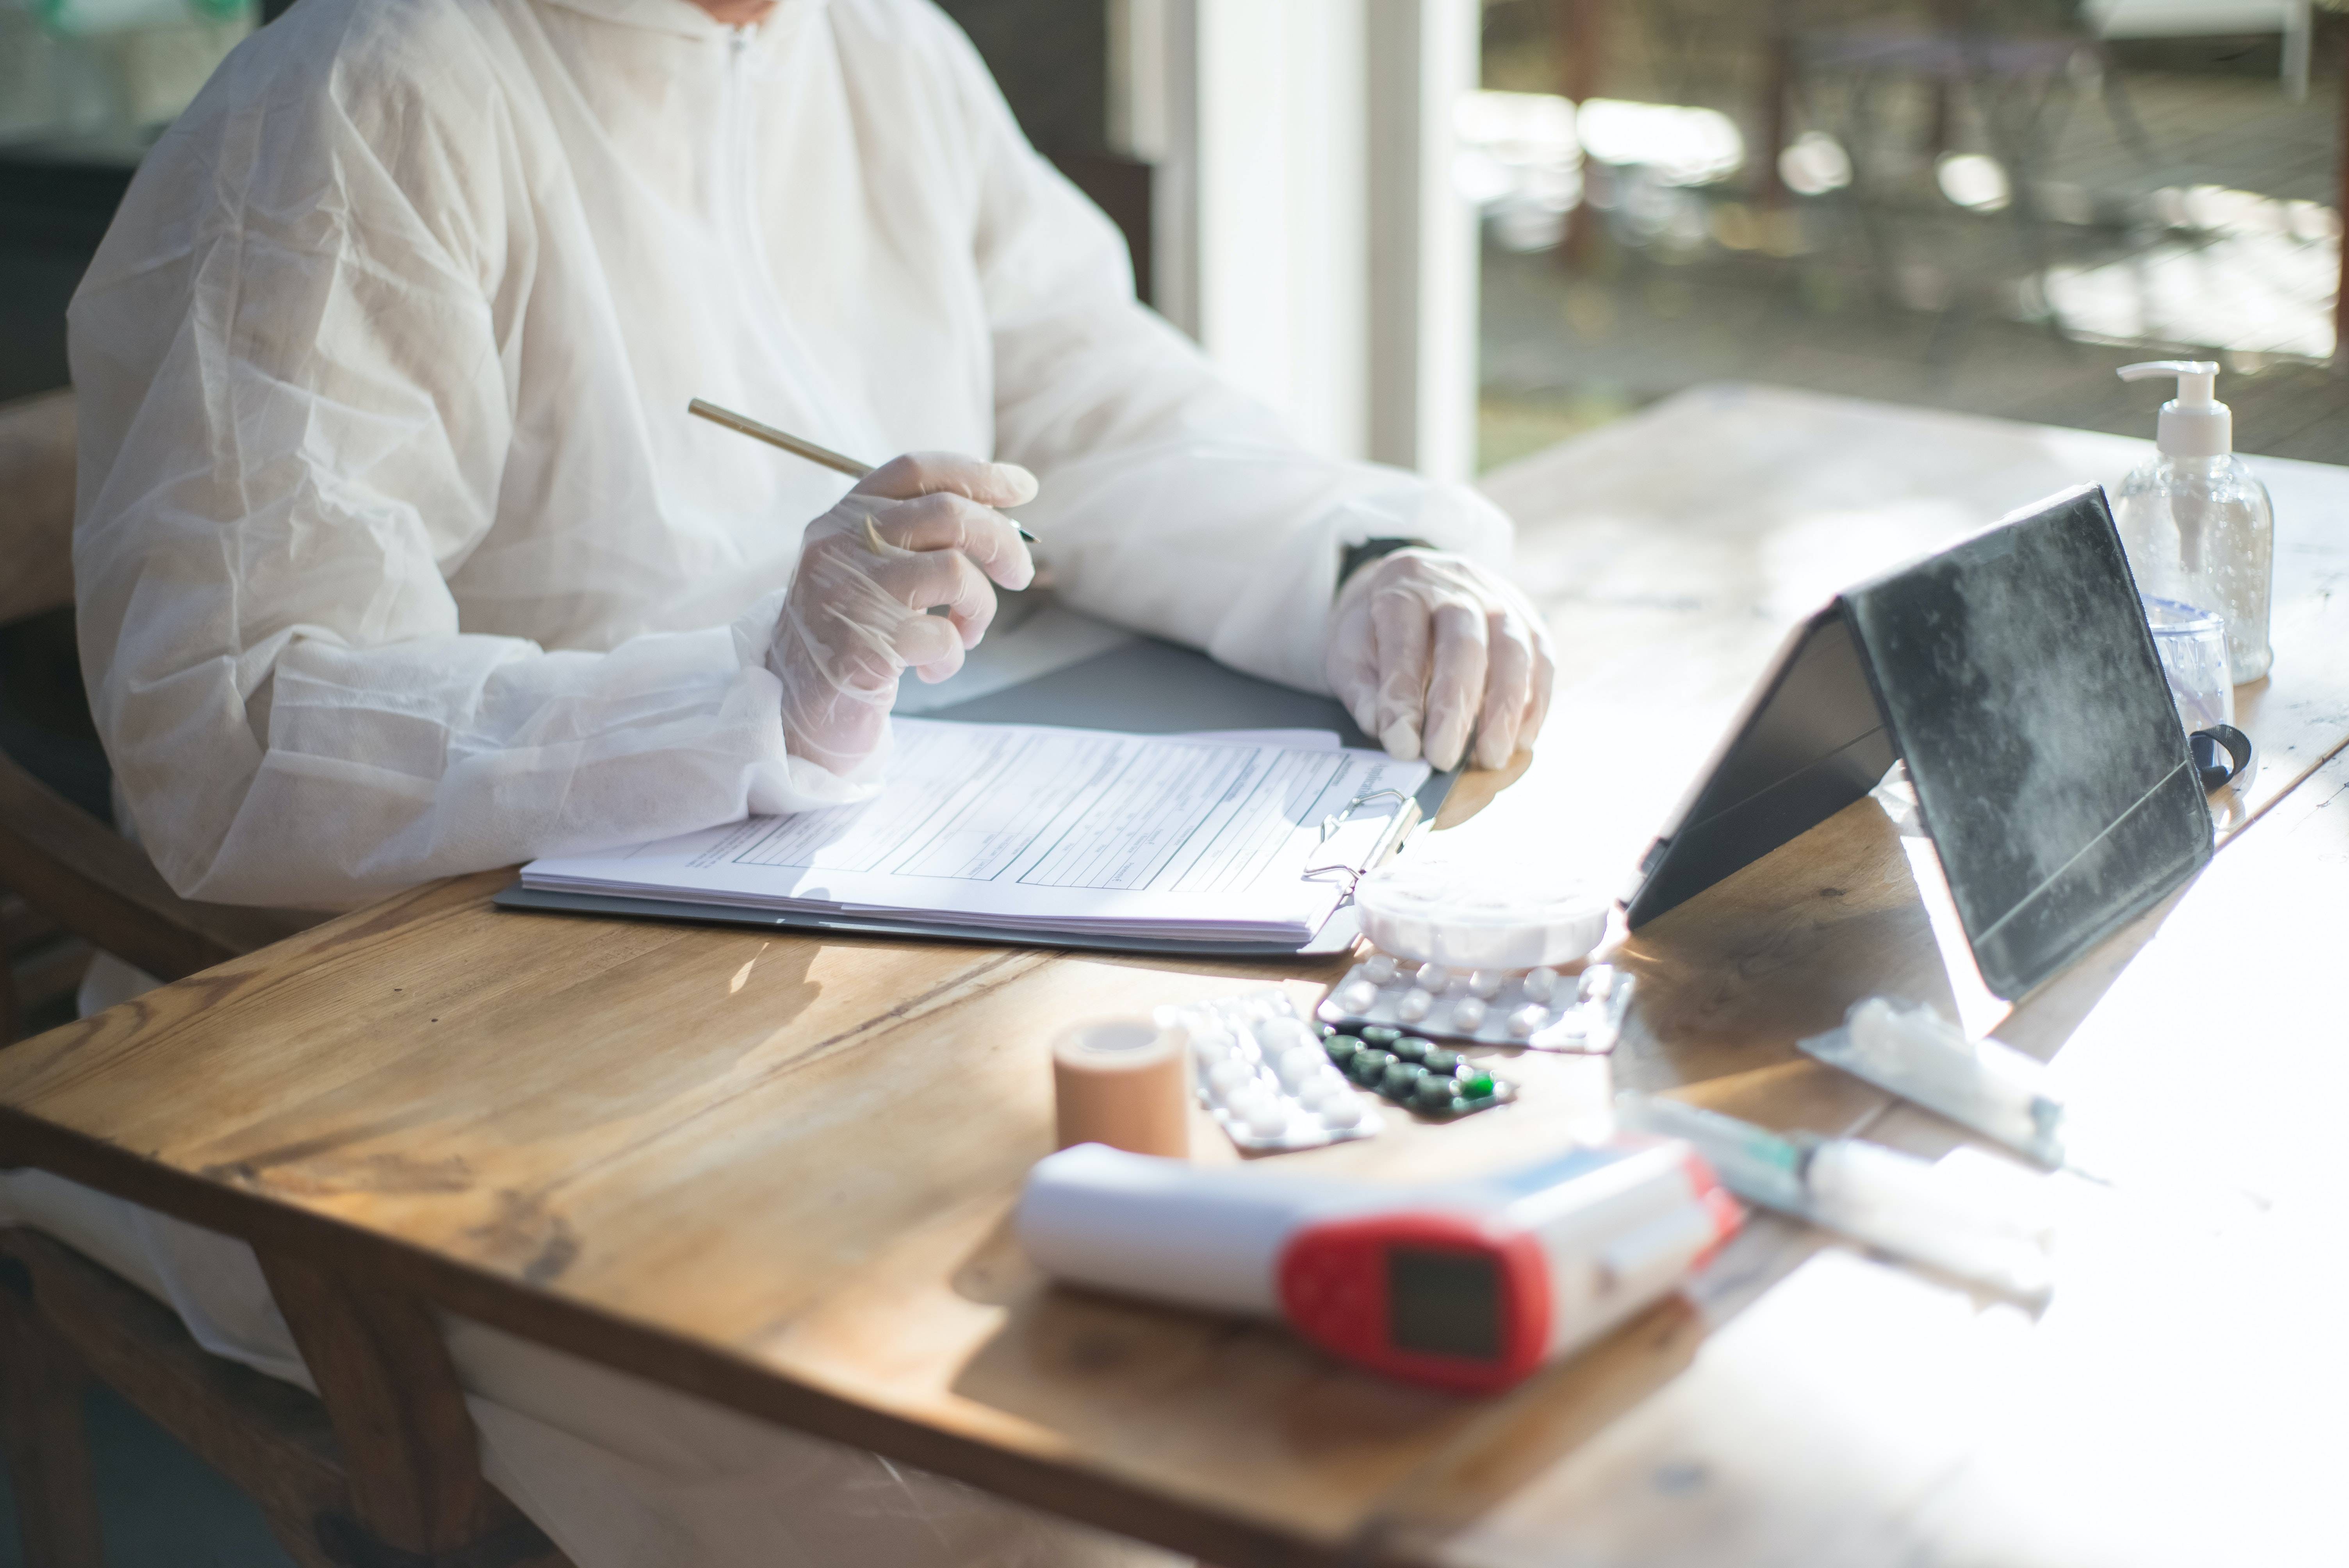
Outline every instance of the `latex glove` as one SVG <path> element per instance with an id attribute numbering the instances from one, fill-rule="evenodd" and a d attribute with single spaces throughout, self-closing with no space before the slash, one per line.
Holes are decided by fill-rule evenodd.
<path id="1" fill-rule="evenodd" d="M 1400 760 L 1422 755 L 1438 770 L 1457 766 L 1474 734 L 1476 766 L 1504 767 L 1520 745 L 1529 744 L 1546 718 L 1555 672 L 1553 647 L 1538 615 L 1522 594 L 1486 569 L 1458 556 L 1415 548 L 1393 552 L 1361 568 L 1342 585 L 1332 616 L 1325 668 L 1333 691 L 1361 727 Z"/>
<path id="2" fill-rule="evenodd" d="M 961 667 L 967 650 L 978 645 L 998 607 L 989 580 L 1011 590 L 1026 587 L 1035 574 L 1032 560 L 1014 524 L 992 509 L 1034 499 L 1038 482 L 1027 469 L 946 453 L 904 455 L 874 469 L 827 512 L 809 524 L 766 663 L 784 686 L 782 725 L 789 752 L 845 777 L 882 748 L 900 676 L 910 666 L 927 683 L 943 680 Z"/>

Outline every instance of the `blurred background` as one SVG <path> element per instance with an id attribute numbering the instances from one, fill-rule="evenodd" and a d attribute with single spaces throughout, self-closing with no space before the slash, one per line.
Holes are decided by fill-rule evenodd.
<path id="1" fill-rule="evenodd" d="M 2147 437 L 2161 394 L 2112 377 L 2122 362 L 2176 354 L 2219 358 L 2244 451 L 2349 461 L 2349 381 L 2334 372 L 2342 257 L 2344 18 L 2296 0 L 942 0 L 984 53 L 1032 140 L 1120 223 L 1144 296 L 1319 448 L 1469 479 L 1702 383 L 1732 378 Z M 47 788 L 110 820 L 107 765 L 89 723 L 73 645 L 67 549 L 73 487 L 64 309 L 140 159 L 228 51 L 267 18 L 254 0 L 0 0 L 0 748 Z M 115 1565 L 284 1563 L 248 1503 L 102 1392 L 92 1408 Z M 87 954 L 0 888 L 0 1042 L 67 1020 Z M 0 1488 L 0 1568 L 16 1561 L 8 1494 Z"/>
<path id="2" fill-rule="evenodd" d="M 2148 399 L 2110 376 L 2118 363 L 2172 351 L 2220 359 L 2243 449 L 2338 461 L 2349 455 L 2344 386 L 2329 374 L 2340 273 L 2343 19 L 2301 5 L 2249 0 L 1944 0 L 1888 6 L 1852 0 L 1494 0 L 1484 11 L 1482 88 L 1464 109 L 1461 170 L 1484 215 L 1481 459 L 1502 461 L 1696 380 L 1733 377 L 2148 436 Z"/>

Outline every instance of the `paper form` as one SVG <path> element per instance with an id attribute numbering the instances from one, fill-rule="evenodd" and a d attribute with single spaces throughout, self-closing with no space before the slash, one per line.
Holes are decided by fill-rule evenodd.
<path id="1" fill-rule="evenodd" d="M 825 911 L 938 916 L 1020 929 L 1066 928 L 1196 936 L 1310 935 L 1342 899 L 1348 878 L 1383 845 L 1400 810 L 1427 775 L 1426 764 L 1330 746 L 1327 737 L 1282 733 L 1162 738 L 1032 726 L 976 725 L 898 717 L 888 782 L 878 798 L 859 805 L 748 821 L 634 848 L 534 861 L 523 872 L 527 886 Z"/>

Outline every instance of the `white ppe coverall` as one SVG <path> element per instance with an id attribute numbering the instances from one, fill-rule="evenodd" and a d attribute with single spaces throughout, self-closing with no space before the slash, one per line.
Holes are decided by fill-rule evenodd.
<path id="1" fill-rule="evenodd" d="M 778 681 L 761 664 L 803 529 L 848 481 L 684 413 L 697 395 L 867 459 L 936 449 L 1023 463 L 1042 484 L 1022 518 L 1046 541 L 1063 599 L 1106 619 L 1195 645 L 1250 674 L 1322 691 L 1324 634 L 1342 542 L 1402 536 L 1490 560 L 1506 552 L 1506 521 L 1473 494 L 1376 468 L 1309 459 L 1164 324 L 1135 304 L 1118 232 L 1028 147 L 966 39 L 916 0 L 787 0 L 758 28 L 734 33 L 681 0 L 309 0 L 241 46 L 146 160 L 73 305 L 71 352 L 83 430 L 75 559 L 82 648 L 98 723 L 141 841 L 180 893 L 219 901 L 340 908 L 439 875 L 665 835 L 842 799 L 843 782 L 783 752 Z"/>
<path id="2" fill-rule="evenodd" d="M 1134 298 L 1120 236 L 1027 145 L 968 41 L 924 0 L 785 0 L 756 28 L 729 30 L 683 0 L 305 0 L 243 44 L 148 157 L 71 309 L 82 437 L 76 562 L 81 645 L 97 716 L 136 834 L 179 892 L 205 900 L 343 908 L 425 879 L 852 798 L 863 786 L 786 754 L 766 649 L 802 534 L 848 481 L 684 415 L 698 395 L 872 460 L 922 449 L 993 456 L 1033 469 L 1042 494 L 1023 511 L 1074 605 L 1286 684 L 1325 690 L 1323 640 L 1342 544 L 1400 536 L 1505 565 L 1506 522 L 1469 491 L 1306 454 Z M 772 1563 L 1098 1563 L 1146 1554 L 860 1453 L 780 1432 L 472 1325 L 450 1330 L 492 1476 L 585 1568 Z M 243 1246 L 32 1172 L 0 1177 L 0 1210 L 54 1230 L 170 1301 L 212 1348 L 297 1380 L 301 1366 Z"/>

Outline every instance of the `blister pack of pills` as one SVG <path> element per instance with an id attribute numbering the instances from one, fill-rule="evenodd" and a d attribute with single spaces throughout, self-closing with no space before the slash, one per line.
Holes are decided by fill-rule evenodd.
<path id="1" fill-rule="evenodd" d="M 1423 1037 L 1592 1054 L 1609 1052 L 1619 1041 L 1635 985 L 1633 976 L 1607 964 L 1591 964 L 1578 976 L 1565 976 L 1547 965 L 1523 970 L 1453 968 L 1437 963 L 1414 963 L 1379 952 L 1352 968 L 1319 1006 L 1318 1017 L 1342 1029 L 1383 1026 Z"/>
<path id="2" fill-rule="evenodd" d="M 1364 1101 L 1354 1082 L 1330 1060 L 1322 1028 L 1300 1015 L 1285 991 L 1271 990 L 1201 1004 L 1157 1008 L 1156 1022 L 1163 1027 L 1180 1026 L 1189 1032 L 1197 1097 L 1237 1147 L 1253 1151 L 1299 1150 L 1377 1134 L 1385 1124 L 1378 1110 Z"/>
<path id="3" fill-rule="evenodd" d="M 1797 1041 L 1799 1050 L 1968 1128 L 2052 1169 L 2066 1163 L 2064 1105 L 2053 1092 L 2045 1066 L 1994 1038 L 1973 1039 L 1925 1005 L 1903 1006 L 1882 996 L 1854 1003 L 1842 1027 Z"/>
<path id="4" fill-rule="evenodd" d="M 1516 1086 L 1457 1052 L 1427 1038 L 1388 1026 L 1367 1025 L 1346 1030 L 1332 1028 L 1321 1043 L 1330 1059 L 1356 1082 L 1403 1108 L 1433 1119 L 1450 1119 L 1494 1108 L 1515 1099 Z"/>

